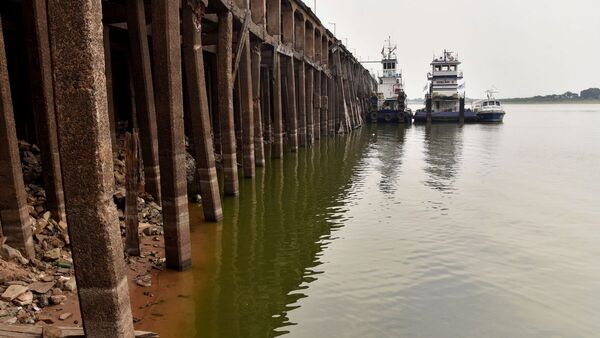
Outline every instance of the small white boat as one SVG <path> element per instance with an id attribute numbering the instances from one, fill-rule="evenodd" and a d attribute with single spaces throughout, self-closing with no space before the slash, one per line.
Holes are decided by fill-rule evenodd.
<path id="1" fill-rule="evenodd" d="M 488 89 L 487 94 L 487 99 L 483 100 L 475 101 L 473 109 L 476 114 L 478 122 L 502 122 L 505 115 L 504 109 L 499 100 L 494 98 L 494 91 Z"/>

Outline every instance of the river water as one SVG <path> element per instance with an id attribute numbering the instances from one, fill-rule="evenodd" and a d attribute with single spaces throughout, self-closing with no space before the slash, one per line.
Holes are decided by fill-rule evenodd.
<path id="1" fill-rule="evenodd" d="M 153 308 L 155 318 L 141 328 L 157 331 L 164 337 L 268 337 L 286 334 L 293 337 L 598 337 L 600 331 L 600 105 L 508 105 L 505 123 L 494 125 L 368 126 L 350 136 L 328 139 L 257 171 L 257 179 L 241 181 L 241 197 L 224 199 L 225 222 L 217 224 L 192 223 L 194 266 L 190 272 L 162 274 L 161 303 Z M 192 220 L 200 219 L 198 207 L 192 207 Z"/>

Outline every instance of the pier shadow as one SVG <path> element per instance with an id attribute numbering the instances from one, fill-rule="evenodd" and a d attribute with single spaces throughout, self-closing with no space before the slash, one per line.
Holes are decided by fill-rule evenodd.
<path id="1" fill-rule="evenodd" d="M 224 222 L 217 224 L 206 224 L 192 218 L 192 238 L 194 263 L 191 275 L 182 278 L 193 279 L 194 290 L 186 290 L 194 299 L 193 311 L 181 309 L 180 313 L 193 313 L 193 318 L 177 319 L 178 313 L 172 314 L 174 320 L 194 327 L 168 327 L 165 336 L 210 337 L 272 337 L 287 333 L 293 324 L 287 314 L 300 306 L 298 301 L 306 296 L 303 291 L 324 272 L 319 269 L 321 253 L 333 239 L 332 233 L 343 224 L 343 220 L 335 217 L 344 203 L 360 160 L 366 153 L 368 139 L 365 132 L 359 131 L 347 136 L 324 139 L 308 149 L 300 149 L 297 154 L 287 154 L 283 161 L 268 161 L 267 167 L 258 169 L 255 180 L 240 180 L 240 197 L 224 199 Z"/>

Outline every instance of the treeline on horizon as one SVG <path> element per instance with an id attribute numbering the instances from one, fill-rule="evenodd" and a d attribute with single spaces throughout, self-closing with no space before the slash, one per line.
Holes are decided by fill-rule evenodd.
<path id="1" fill-rule="evenodd" d="M 500 100 L 506 103 L 541 103 L 564 102 L 600 102 L 600 88 L 587 88 L 589 89 L 582 90 L 579 94 L 574 92 L 568 91 L 562 94 L 557 94 L 547 95 L 543 96 L 539 95 L 531 97 L 521 98 L 506 98 Z"/>

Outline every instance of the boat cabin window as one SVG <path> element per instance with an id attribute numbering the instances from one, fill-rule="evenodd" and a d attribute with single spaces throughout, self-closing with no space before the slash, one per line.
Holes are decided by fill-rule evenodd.
<path id="1" fill-rule="evenodd" d="M 488 102 L 483 102 L 483 106 L 488 106 Z"/>
<path id="2" fill-rule="evenodd" d="M 440 71 L 441 69 L 441 67 L 440 66 L 436 66 L 435 69 L 435 71 Z"/>
<path id="3" fill-rule="evenodd" d="M 444 66 L 442 66 L 442 71 L 448 71 L 449 69 L 450 68 L 446 65 Z"/>
<path id="4" fill-rule="evenodd" d="M 496 101 L 496 105 L 499 106 L 500 106 L 500 102 L 498 101 Z"/>
<path id="5" fill-rule="evenodd" d="M 450 70 L 452 71 L 456 71 L 456 65 L 452 65 L 451 67 L 450 65 Z"/>

